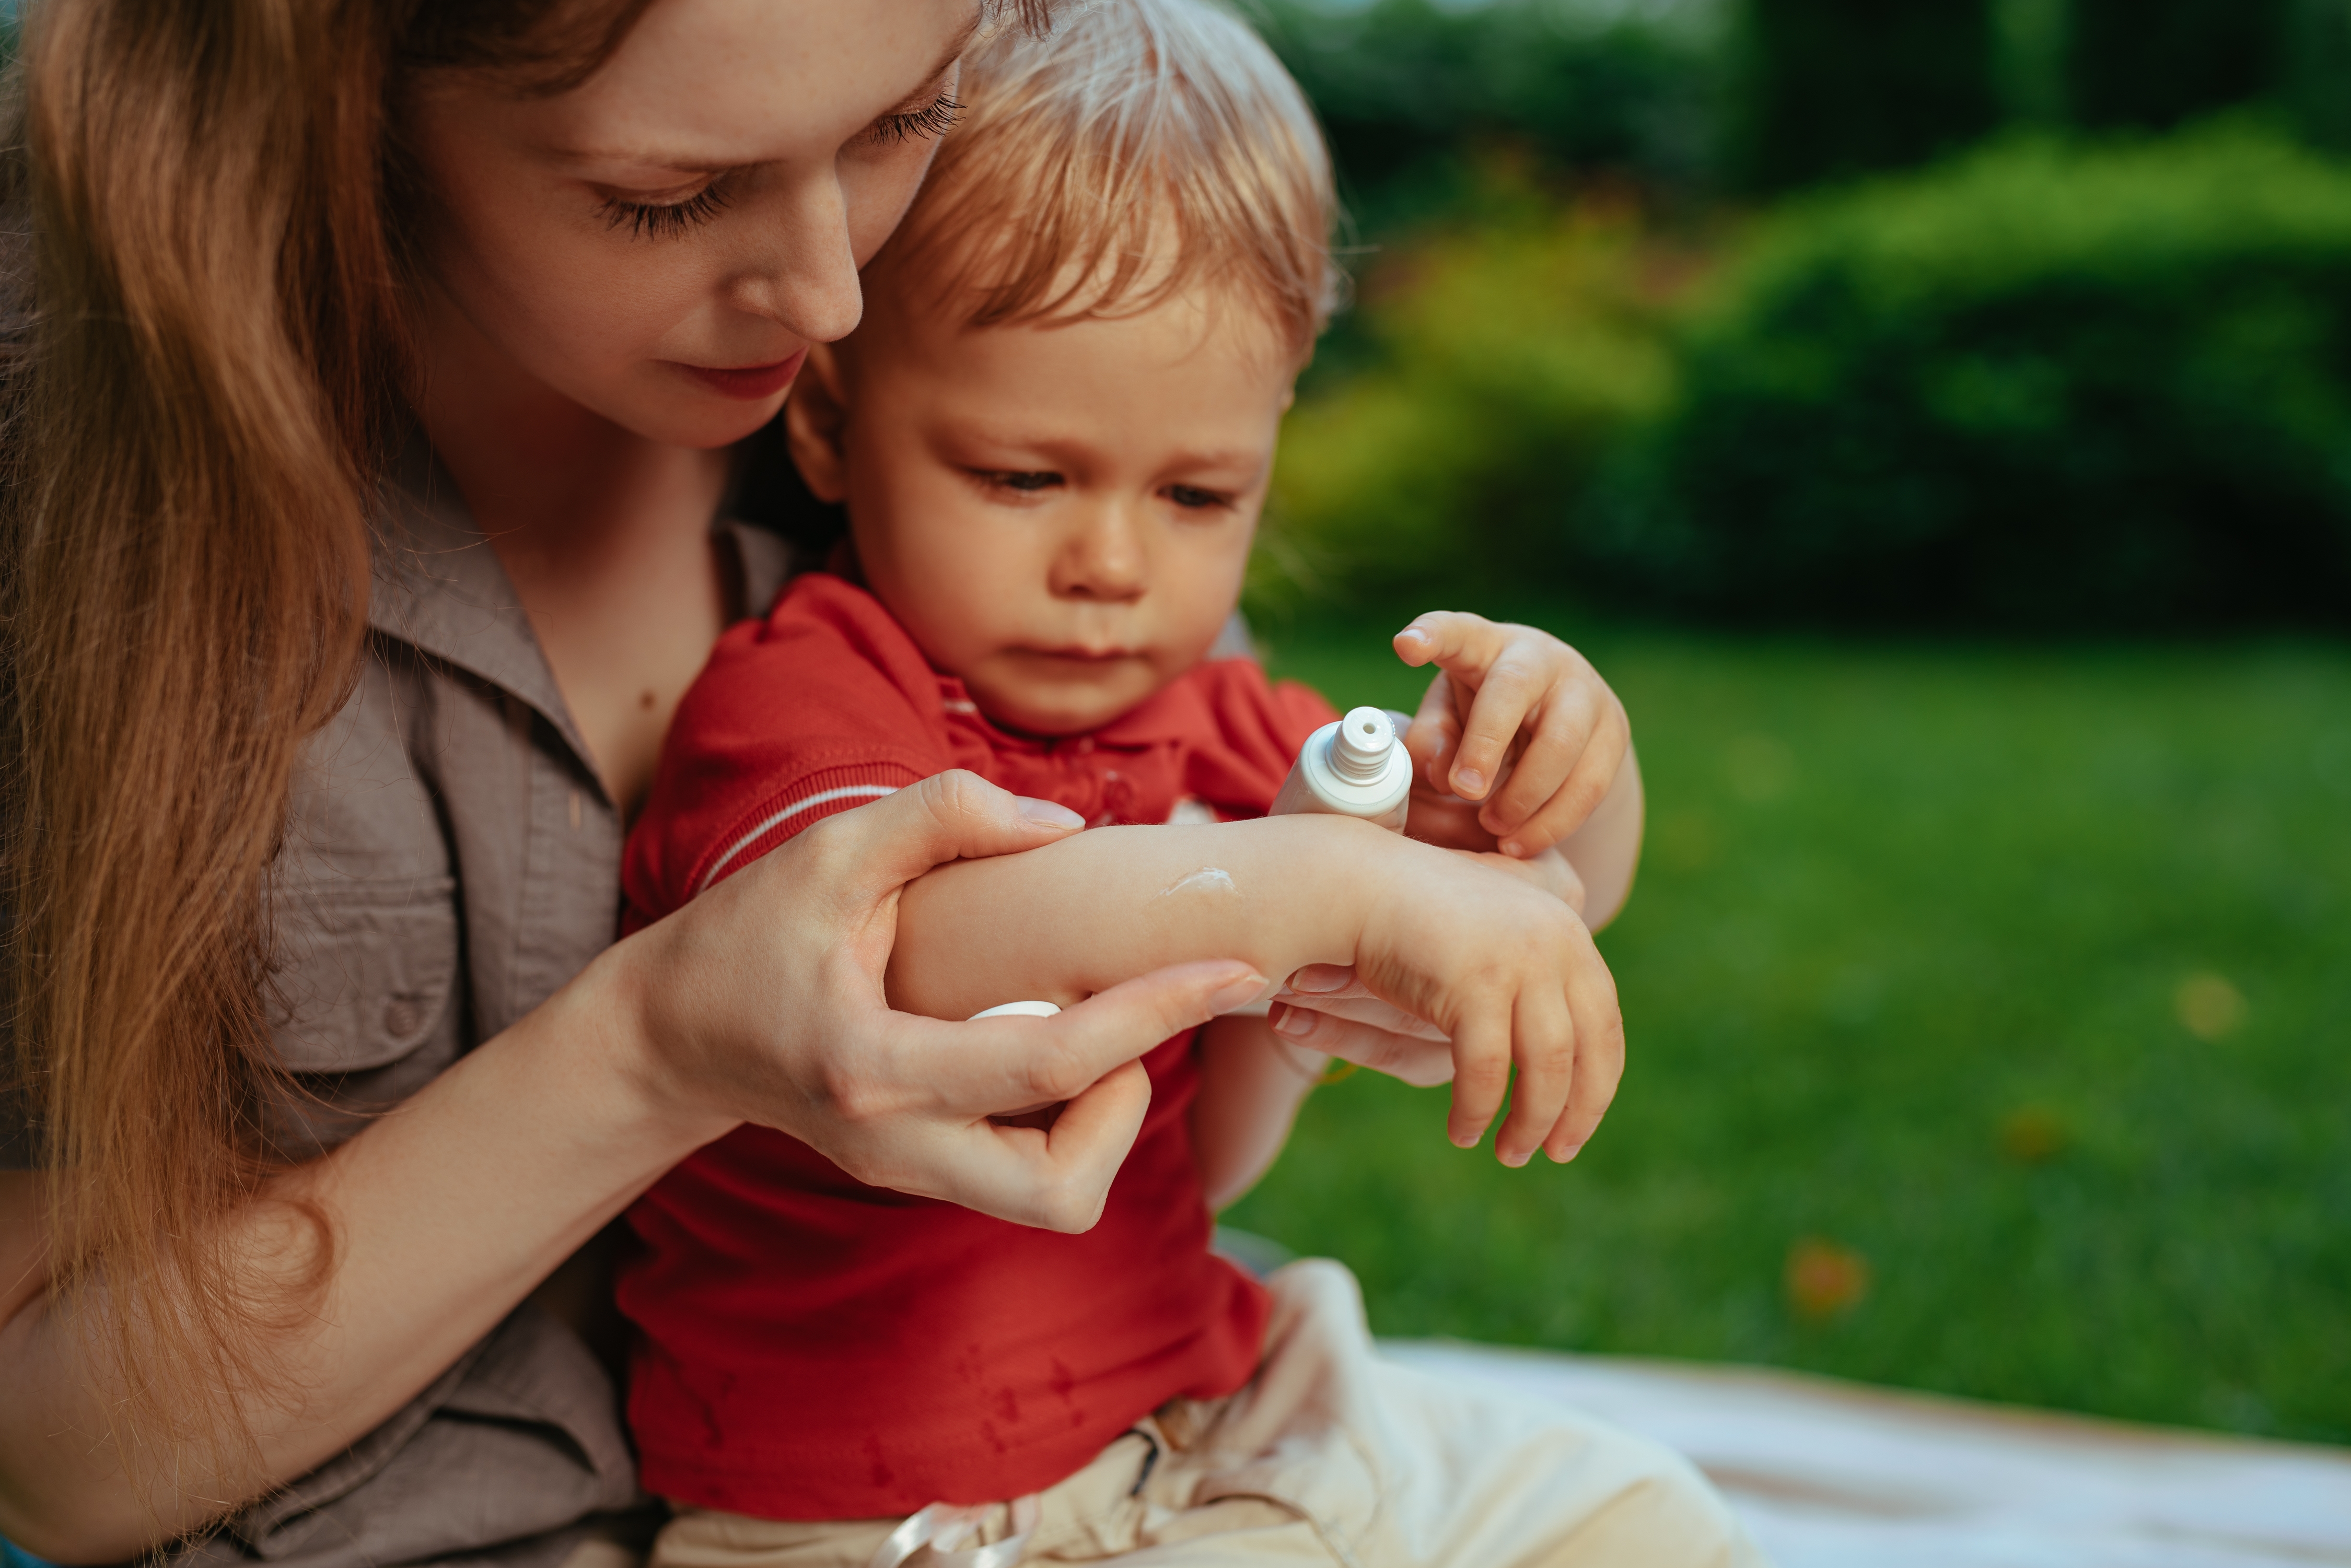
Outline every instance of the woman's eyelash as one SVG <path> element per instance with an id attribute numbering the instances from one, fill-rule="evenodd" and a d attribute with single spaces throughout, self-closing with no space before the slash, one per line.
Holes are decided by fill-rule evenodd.
<path id="1" fill-rule="evenodd" d="M 964 106 L 950 96 L 943 94 L 922 110 L 884 114 L 874 121 L 867 135 L 874 141 L 904 142 L 916 138 L 928 139 L 943 136 L 955 126 Z"/>
<path id="2" fill-rule="evenodd" d="M 632 202 L 619 197 L 606 198 L 601 208 L 609 229 L 629 228 L 633 237 L 678 236 L 708 221 L 729 204 L 719 185 L 716 182 L 689 197 L 674 203 Z"/>

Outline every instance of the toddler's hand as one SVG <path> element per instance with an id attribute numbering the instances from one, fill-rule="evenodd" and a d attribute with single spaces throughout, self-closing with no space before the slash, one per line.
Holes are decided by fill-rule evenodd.
<path id="1" fill-rule="evenodd" d="M 1613 1097 L 1623 1066 L 1624 1037 L 1614 983 L 1579 916 L 1541 884 L 1457 853 L 1389 841 L 1414 863 L 1390 876 L 1369 906 L 1355 956 L 1356 976 L 1373 996 L 1434 1027 L 1451 1041 L 1453 1102 L 1447 1134 L 1458 1146 L 1471 1146 L 1482 1136 L 1510 1092 L 1511 1112 L 1496 1137 L 1496 1154 L 1507 1166 L 1522 1166 L 1540 1146 L 1560 1162 L 1573 1156 L 1593 1132 Z"/>
<path id="2" fill-rule="evenodd" d="M 1621 702 L 1581 653 L 1545 632 L 1461 612 L 1434 612 L 1418 617 L 1393 639 L 1397 654 L 1408 666 L 1437 665 L 1437 671 L 1405 736 L 1416 772 L 1407 829 L 1412 836 L 1448 847 L 1498 852 L 1520 860 L 1539 855 L 1579 828 L 1607 794 L 1629 747 L 1629 724 Z"/>

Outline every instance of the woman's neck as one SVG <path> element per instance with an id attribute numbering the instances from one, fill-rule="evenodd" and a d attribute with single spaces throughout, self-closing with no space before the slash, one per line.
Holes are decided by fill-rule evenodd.
<path id="1" fill-rule="evenodd" d="M 427 433 L 510 579 L 611 798 L 627 813 L 643 798 L 676 701 L 700 667 L 727 615 L 722 569 L 710 529 L 728 482 L 728 455 L 653 442 L 613 424 L 529 375 L 455 311 L 444 307 L 428 319 L 419 412 Z"/>

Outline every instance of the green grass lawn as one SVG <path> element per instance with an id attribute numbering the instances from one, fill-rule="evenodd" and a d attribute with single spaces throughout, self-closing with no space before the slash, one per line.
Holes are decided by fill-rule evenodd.
<path id="1" fill-rule="evenodd" d="M 1863 646 L 1577 627 L 1547 622 L 1590 652 L 1631 707 L 1651 804 L 1646 859 L 1630 907 L 1600 941 L 1622 985 L 1631 1055 L 1616 1108 L 1576 1165 L 1511 1171 L 1445 1144 L 1440 1097 L 1364 1074 L 1318 1092 L 1277 1170 L 1227 1218 L 1301 1251 L 1338 1256 L 1362 1276 L 1376 1332 L 1792 1366 L 1999 1400 L 2309 1438 L 2351 1440 L 2351 649 L 2322 645 L 2041 650 Z M 1384 648 L 1396 620 L 1277 631 L 1271 662 L 1340 702 L 1410 705 L 1420 685 Z"/>

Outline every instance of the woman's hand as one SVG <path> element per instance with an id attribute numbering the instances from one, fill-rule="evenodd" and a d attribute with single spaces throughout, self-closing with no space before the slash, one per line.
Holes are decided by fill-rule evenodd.
<path id="1" fill-rule="evenodd" d="M 1017 797 L 960 770 L 938 776 L 819 824 L 618 948 L 648 1052 L 646 1083 L 660 1100 L 716 1136 L 742 1120 L 787 1131 L 866 1183 L 949 1200 L 1006 1219 L 1069 1232 L 1090 1228 L 1149 1105 L 1148 1079 L 1135 1059 L 1159 1041 L 1263 993 L 1266 984 L 1246 963 L 1210 961 L 1175 966 L 1113 988 L 1050 1019 L 1005 1018 L 956 1024 L 890 1011 L 883 993 L 903 885 L 942 863 L 1042 847 L 1081 829 L 1082 820 L 1060 806 Z M 989 1115 L 1056 1100 L 1069 1103 L 1049 1131 L 992 1124 Z"/>

